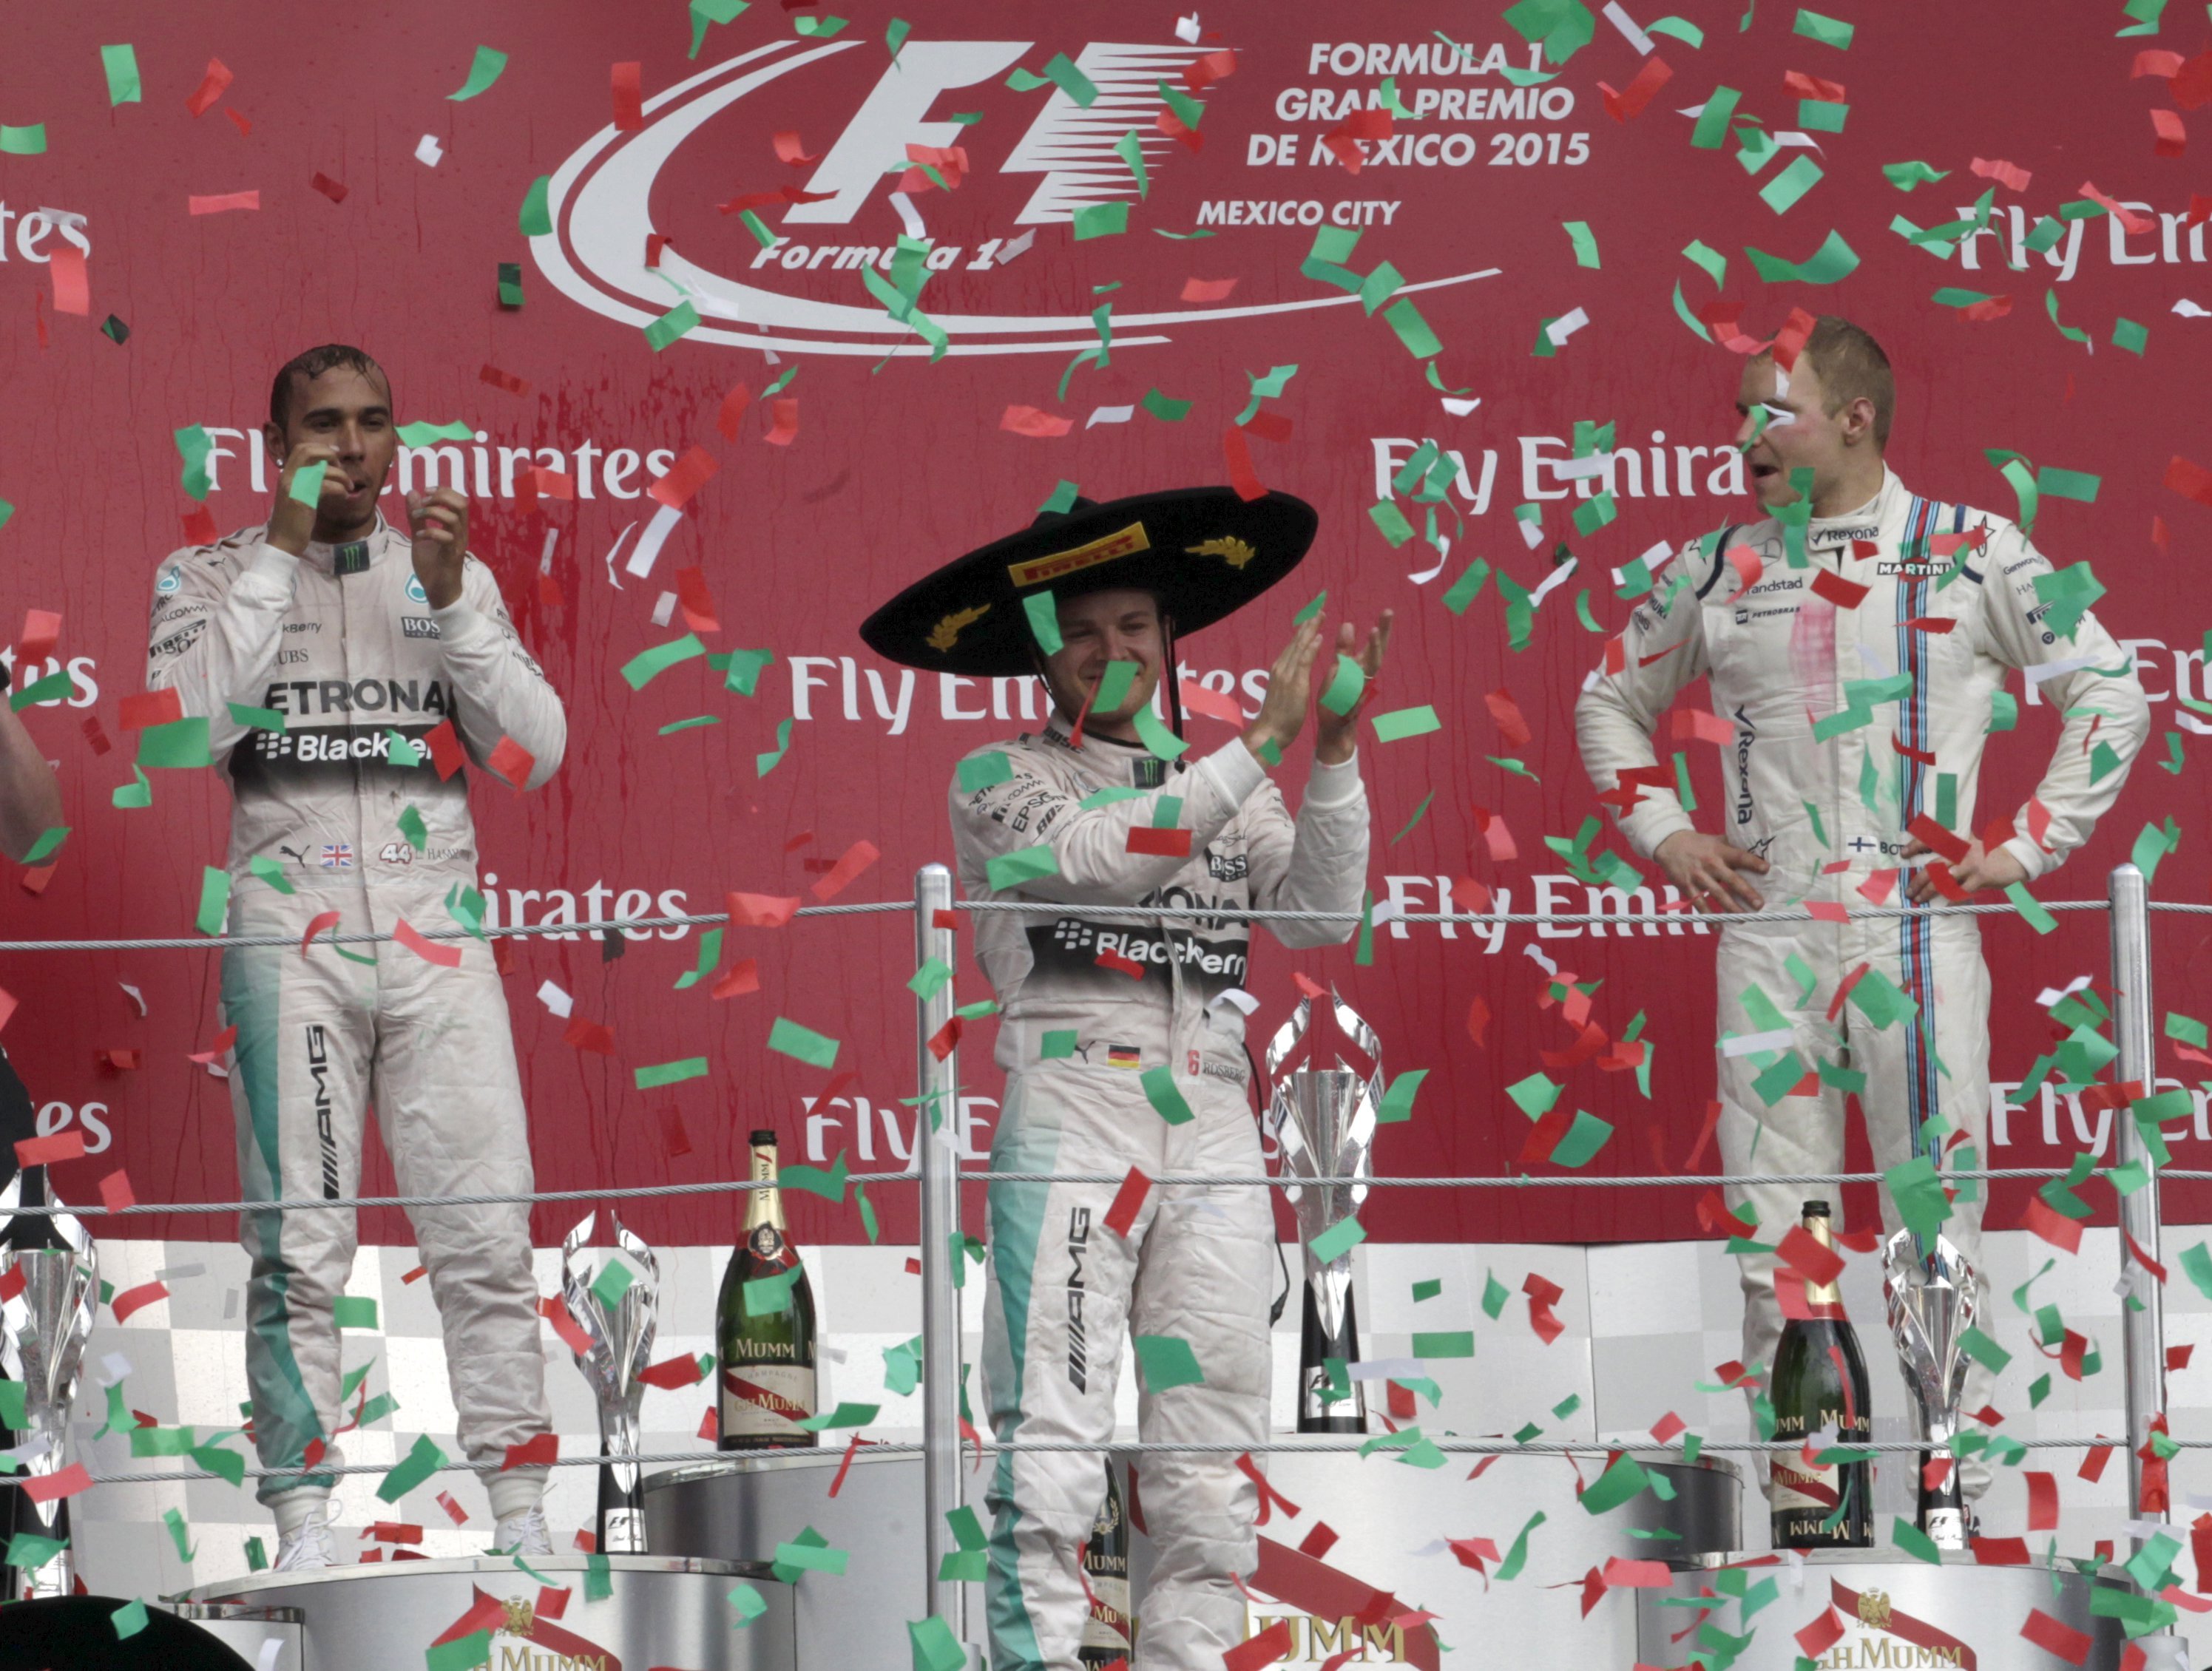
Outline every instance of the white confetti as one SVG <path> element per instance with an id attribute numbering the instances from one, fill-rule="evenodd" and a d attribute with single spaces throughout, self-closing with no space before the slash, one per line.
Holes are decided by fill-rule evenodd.
<path id="1" fill-rule="evenodd" d="M 1674 549 L 1667 541 L 1656 542 L 1640 555 L 1639 560 L 1645 563 L 1648 573 L 1655 579 L 1675 554 Z M 1613 568 L 1612 574 L 1616 586 L 1627 583 L 1625 569 Z"/>
<path id="2" fill-rule="evenodd" d="M 1425 1367 L 1421 1360 L 1411 1357 L 1357 1361 L 1348 1366 L 1348 1377 L 1353 1381 L 1401 1380 L 1425 1377 Z"/>
<path id="3" fill-rule="evenodd" d="M 1604 15 L 1615 27 L 1640 56 L 1647 56 L 1654 51 L 1654 42 L 1634 21 L 1617 0 L 1609 0 L 1604 9 Z"/>
<path id="4" fill-rule="evenodd" d="M 682 513 L 664 504 L 658 508 L 634 547 L 625 567 L 625 571 L 641 578 L 649 576 L 667 537 L 682 518 Z"/>
<path id="5" fill-rule="evenodd" d="M 605 562 L 607 574 L 611 583 L 617 589 L 623 589 L 615 571 L 615 559 L 624 541 L 637 524 L 634 521 L 629 524 L 619 532 L 606 555 Z"/>
<path id="6" fill-rule="evenodd" d="M 1546 327 L 1546 336 L 1554 347 L 1563 346 L 1571 336 L 1590 323 L 1586 309 L 1577 307 L 1568 314 L 1554 320 Z"/>
<path id="7" fill-rule="evenodd" d="M 1596 453 L 1590 455 L 1554 464 L 1551 466 L 1557 479 L 1563 481 L 1593 479 L 1606 474 L 1614 456 L 1612 453 Z"/>
<path id="8" fill-rule="evenodd" d="M 2062 989 L 2045 987 L 2039 993 L 2036 1000 L 2039 1006 L 2048 1009 L 2090 984 L 2092 977 L 2085 975 L 2077 978 Z M 2207 1504 L 2206 1507 L 2212 1507 L 2212 1504 Z"/>
<path id="9" fill-rule="evenodd" d="M 994 260 L 997 264 L 1003 265 L 1028 252 L 1034 244 L 1036 228 L 1033 228 L 1008 241 L 995 252 Z"/>
<path id="10" fill-rule="evenodd" d="M 106 1354 L 100 1361 L 100 1374 L 95 1377 L 102 1387 L 118 1384 L 128 1377 L 132 1371 L 131 1361 L 120 1352 Z"/>
<path id="11" fill-rule="evenodd" d="M 1243 1014 L 1249 1017 L 1258 1009 L 1260 1000 L 1245 990 L 1232 987 L 1224 989 L 1217 994 L 1209 1006 L 1227 1003 L 1237 1008 Z"/>
<path id="12" fill-rule="evenodd" d="M 118 982 L 122 990 L 131 999 L 142 1019 L 148 1015 L 148 1008 L 142 992 L 138 987 L 127 982 Z"/>
<path id="13" fill-rule="evenodd" d="M 550 573 L 550 565 L 558 534 L 557 528 L 547 527 L 541 553 L 540 573 Z"/>
<path id="14" fill-rule="evenodd" d="M 1765 1051 L 1785 1049 L 1791 1046 L 1795 1039 L 1794 1029 L 1784 1028 L 1760 1033 L 1726 1038 L 1723 1042 L 1722 1054 L 1726 1057 L 1735 1058 Z"/>
<path id="15" fill-rule="evenodd" d="M 925 226 L 910 194 L 898 190 L 889 194 L 891 205 L 898 215 L 907 236 L 923 240 L 927 236 Z"/>
<path id="16" fill-rule="evenodd" d="M 1455 416 L 1464 416 L 1472 413 L 1481 403 L 1481 398 L 1466 399 L 1448 396 L 1441 397 L 1441 404 L 1448 414 Z"/>
<path id="17" fill-rule="evenodd" d="M 557 1017 L 566 1018 L 571 1015 L 573 1009 L 573 1000 L 562 988 L 550 980 L 547 980 L 541 986 L 537 994 L 539 1000 L 549 1011 Z"/>
<path id="18" fill-rule="evenodd" d="M 419 143 L 414 153 L 416 159 L 425 166 L 434 167 L 442 159 L 441 147 L 434 137 L 426 134 Z"/>
<path id="19" fill-rule="evenodd" d="M 1200 37 L 1200 23 L 1199 14 L 1195 11 L 1188 17 L 1178 16 L 1175 27 L 1177 38 L 1187 44 L 1196 44 Z"/>
<path id="20" fill-rule="evenodd" d="M 1560 587 L 1579 566 L 1579 557 L 1571 557 L 1568 562 L 1555 568 L 1530 594 L 1531 610 L 1540 607 L 1545 599 L 1553 591 Z"/>
<path id="21" fill-rule="evenodd" d="M 1559 971 L 1557 963 L 1534 944 L 1524 945 L 1524 954 L 1543 969 L 1547 975 L 1556 976 Z"/>
<path id="22" fill-rule="evenodd" d="M 1132 421 L 1136 408 L 1133 405 L 1101 406 L 1093 410 L 1085 425 L 1086 429 L 1102 423 L 1111 424 L 1127 423 Z"/>
<path id="23" fill-rule="evenodd" d="M 2212 317 L 2212 313 L 2190 299 L 2184 298 L 2176 301 L 2171 311 L 2174 313 L 2185 318 L 2198 319 Z"/>
<path id="24" fill-rule="evenodd" d="M 207 1268 L 204 1262 L 193 1262 L 189 1264 L 165 1267 L 155 1273 L 155 1280 L 164 1282 L 178 1281 L 204 1275 Z"/>
<path id="25" fill-rule="evenodd" d="M 678 600 L 675 592 L 662 592 L 656 600 L 651 618 L 655 627 L 666 628 L 671 623 Z"/>

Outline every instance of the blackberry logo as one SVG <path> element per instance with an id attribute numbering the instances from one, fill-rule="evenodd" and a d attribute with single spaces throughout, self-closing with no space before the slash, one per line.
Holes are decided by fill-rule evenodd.
<path id="1" fill-rule="evenodd" d="M 1079 951 L 1090 951 L 1095 941 L 1094 930 L 1089 923 L 1079 920 L 1062 919 L 1054 926 L 1054 935 L 1055 943 L 1064 949 Z"/>

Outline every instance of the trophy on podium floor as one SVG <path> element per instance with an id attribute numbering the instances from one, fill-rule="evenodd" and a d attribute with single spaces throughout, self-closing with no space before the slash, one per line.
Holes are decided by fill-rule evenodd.
<path id="1" fill-rule="evenodd" d="M 93 1327 L 99 1291 L 97 1249 L 79 1220 L 71 1213 L 22 1214 L 18 1206 L 42 1204 L 46 1193 L 44 1168 L 20 1170 L 0 1191 L 0 1368 L 22 1394 L 22 1420 L 10 1422 L 23 1468 L 29 1476 L 51 1476 L 65 1467 L 68 1422 L 84 1349 Z M 66 1502 L 36 1502 L 19 1489 L 8 1492 L 13 1505 L 4 1522 L 10 1538 L 27 1533 L 62 1545 L 44 1562 L 16 1571 L 12 1600 L 70 1595 L 74 1587 Z"/>
<path id="2" fill-rule="evenodd" d="M 1923 1249 L 1910 1230 L 1900 1230 L 1889 1238 L 1885 1249 L 1885 1288 L 1890 1326 L 1910 1388 L 1920 1412 L 1921 1433 L 1929 1448 L 1920 1454 L 1917 1525 L 1940 1549 L 1964 1550 L 1967 1542 L 1964 1501 L 1955 1462 L 1940 1488 L 1929 1487 L 1926 1465 L 1957 1435 L 1969 1359 L 1960 1342 L 1978 1315 L 1979 1279 L 1974 1267 L 1948 1239 L 1938 1235 Z"/>
<path id="3" fill-rule="evenodd" d="M 591 1273 L 596 1261 L 580 1255 L 595 1224 L 595 1211 L 575 1225 L 563 1240 L 563 1300 L 570 1316 L 590 1340 L 590 1350 L 574 1357 L 592 1388 L 597 1403 L 603 1457 L 634 1456 L 641 1451 L 639 1418 L 644 1387 L 639 1375 L 647 1367 L 656 1327 L 659 1275 L 657 1259 L 649 1245 L 625 1228 L 610 1211 L 617 1245 L 633 1260 L 639 1272 L 611 1309 L 603 1302 L 604 1282 L 595 1285 Z M 599 1467 L 597 1546 L 602 1553 L 644 1553 L 647 1547 L 638 1463 L 609 1459 Z"/>
<path id="4" fill-rule="evenodd" d="M 1285 1177 L 1367 1177 L 1381 1096 L 1379 1042 L 1369 1024 L 1332 990 L 1318 1031 L 1314 1028 L 1313 1000 L 1303 998 L 1267 1047 L 1267 1071 L 1274 1088 L 1267 1124 L 1279 1147 Z M 1355 1212 L 1368 1192 L 1365 1184 L 1307 1184 L 1285 1188 L 1299 1223 L 1305 1270 L 1297 1423 L 1300 1433 L 1360 1433 L 1366 1426 L 1362 1384 L 1339 1379 L 1358 1354 L 1350 1249 L 1323 1261 L 1312 1252 L 1315 1239 Z"/>

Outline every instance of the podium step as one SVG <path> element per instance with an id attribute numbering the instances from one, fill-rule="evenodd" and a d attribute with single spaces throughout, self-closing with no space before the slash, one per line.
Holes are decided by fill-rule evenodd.
<path id="1" fill-rule="evenodd" d="M 687 1671 L 795 1671 L 792 1591 L 765 1565 L 676 1557 L 616 1555 L 605 1558 L 611 1593 L 594 1600 L 586 1595 L 591 1559 L 573 1554 L 531 1559 L 527 1571 L 512 1557 L 392 1562 L 335 1567 L 311 1573 L 258 1573 L 188 1591 L 184 1601 L 238 1609 L 289 1609 L 302 1621 L 299 1671 L 380 1671 L 422 1664 L 430 1645 L 475 1611 L 472 1628 L 489 1629 L 489 1671 L 644 1671 L 654 1666 L 682 1666 Z M 751 1585 L 766 1607 L 747 1625 L 727 1597 L 740 1580 Z"/>

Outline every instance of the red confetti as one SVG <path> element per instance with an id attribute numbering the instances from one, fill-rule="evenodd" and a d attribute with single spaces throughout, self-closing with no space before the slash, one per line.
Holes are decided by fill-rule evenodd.
<path id="1" fill-rule="evenodd" d="M 746 957 L 732 964 L 712 989 L 712 996 L 718 1000 L 758 992 L 760 988 L 757 959 Z"/>
<path id="2" fill-rule="evenodd" d="M 1812 589 L 1814 593 L 1843 610 L 1853 610 L 1859 606 L 1870 589 L 1868 586 L 1850 581 L 1832 571 L 1824 568 L 1816 570 Z"/>
<path id="3" fill-rule="evenodd" d="M 448 1492 L 440 1492 L 434 1499 L 447 1515 L 456 1527 L 465 1525 L 470 1517 Z"/>
<path id="4" fill-rule="evenodd" d="M 1253 467 L 1243 428 L 1232 423 L 1223 433 L 1223 448 L 1231 484 L 1241 499 L 1249 502 L 1265 496 L 1267 489 L 1258 478 Z"/>
<path id="5" fill-rule="evenodd" d="M 2090 1637 L 2060 1622 L 2039 1609 L 2032 1608 L 2020 1632 L 2021 1637 L 2072 1665 L 2081 1665 L 2092 1644 Z"/>
<path id="6" fill-rule="evenodd" d="M 2077 1253 L 2083 1229 L 2083 1224 L 2058 1212 L 2049 1205 L 2039 1193 L 2029 1196 L 2022 1218 L 2022 1226 L 2052 1245 L 2069 1254 Z"/>
<path id="7" fill-rule="evenodd" d="M 1210 280 L 1192 277 L 1185 279 L 1179 298 L 1185 302 L 1206 303 L 1223 301 L 1228 299 L 1239 283 L 1239 279 Z"/>
<path id="8" fill-rule="evenodd" d="M 349 188 L 343 184 L 318 171 L 311 178 L 311 186 L 335 204 L 342 203 L 349 193 Z"/>
<path id="9" fill-rule="evenodd" d="M 82 1157 L 85 1152 L 84 1133 L 78 1129 L 70 1129 L 47 1136 L 22 1139 L 15 1143 L 14 1149 L 18 1166 L 26 1168 L 34 1165 L 51 1164 Z"/>
<path id="10" fill-rule="evenodd" d="M 696 1384 L 706 1377 L 697 1358 L 688 1355 L 678 1355 L 647 1367 L 637 1373 L 637 1379 L 647 1385 L 674 1390 Z"/>
<path id="11" fill-rule="evenodd" d="M 447 719 L 427 733 L 422 740 L 429 750 L 433 763 L 441 780 L 449 780 L 464 765 L 465 756 L 452 720 Z"/>
<path id="12" fill-rule="evenodd" d="M 2185 125 L 2179 112 L 2160 109 L 2153 109 L 2149 113 L 2154 133 L 2154 154 L 2160 157 L 2179 158 L 2185 153 L 2186 132 Z"/>
<path id="13" fill-rule="evenodd" d="M 434 942 L 426 939 L 402 917 L 396 920 L 394 937 L 399 944 L 427 962 L 447 968 L 458 968 L 462 961 L 462 949 L 456 944 Z"/>
<path id="14" fill-rule="evenodd" d="M 799 402 L 796 396 L 775 398 L 770 402 L 771 427 L 763 438 L 768 444 L 787 447 L 794 441 L 799 433 Z"/>
<path id="15" fill-rule="evenodd" d="M 811 155 L 804 153 L 798 131 L 783 131 L 772 135 L 772 143 L 778 160 L 788 165 L 811 163 L 819 160 L 819 154 Z"/>
<path id="16" fill-rule="evenodd" d="M 112 1301 L 112 1309 L 117 1322 L 121 1324 L 139 1309 L 167 1298 L 169 1291 L 161 1281 L 154 1280 L 118 1293 Z"/>
<path id="17" fill-rule="evenodd" d="M 516 395 L 527 395 L 531 386 L 526 380 L 506 373 L 488 363 L 480 368 L 480 381 Z"/>
<path id="18" fill-rule="evenodd" d="M 1192 831 L 1183 829 L 1160 829 L 1149 826 L 1132 826 L 1127 834 L 1126 849 L 1129 854 L 1140 855 L 1188 858 L 1191 852 Z"/>
<path id="19" fill-rule="evenodd" d="M 2117 1446 L 2117 1441 L 2091 1445 L 2078 1472 L 2078 1477 L 2092 1483 L 2099 1481 Z"/>
<path id="20" fill-rule="evenodd" d="M 713 599 L 702 569 L 695 567 L 679 570 L 675 576 L 679 607 L 688 627 L 695 633 L 717 633 L 720 629 Z"/>
<path id="21" fill-rule="evenodd" d="M 1672 76 L 1671 68 L 1661 58 L 1655 55 L 1645 58 L 1634 78 L 1623 88 L 1616 92 L 1607 82 L 1598 82 L 1604 109 L 1616 122 L 1626 122 L 1639 115 Z"/>
<path id="22" fill-rule="evenodd" d="M 234 79 L 234 75 L 220 59 L 210 58 L 202 82 L 187 99 L 187 108 L 194 118 L 200 117 L 213 106 Z"/>
<path id="23" fill-rule="evenodd" d="M 1073 419 L 1055 416 L 1028 405 L 1009 404 L 1003 413 L 1000 427 L 1003 430 L 1032 438 L 1045 439 L 1063 437 L 1073 428 Z"/>
<path id="24" fill-rule="evenodd" d="M 56 312 L 80 316 L 89 315 L 89 296 L 85 254 L 72 244 L 63 244 L 52 249 L 49 264 Z"/>
<path id="25" fill-rule="evenodd" d="M 129 731 L 177 721 L 183 717 L 180 696 L 175 689 L 164 688 L 144 693 L 124 697 L 119 703 L 118 726 L 121 730 Z"/>
<path id="26" fill-rule="evenodd" d="M 1150 1191 L 1151 1181 L 1139 1169 L 1132 1166 L 1120 1186 L 1104 1219 L 1105 1226 L 1126 1240 Z"/>
<path id="27" fill-rule="evenodd" d="M 100 1180 L 99 1189 L 102 1203 L 110 1212 L 118 1212 L 136 1205 L 136 1198 L 125 1170 L 120 1169 Z"/>
<path id="28" fill-rule="evenodd" d="M 810 890 L 818 901 L 827 902 L 842 890 L 878 860 L 880 854 L 874 844 L 866 840 L 860 840 L 854 842 L 823 876 L 813 884 Z"/>
<path id="29" fill-rule="evenodd" d="M 753 398 L 747 386 L 741 383 L 734 387 L 724 399 L 717 415 L 716 428 L 726 439 L 734 441 L 738 438 L 738 422 L 743 412 L 751 403 Z"/>
<path id="30" fill-rule="evenodd" d="M 580 1016 L 572 1016 L 563 1033 L 563 1042 L 573 1048 L 612 1057 L 617 1054 L 612 1030 L 603 1024 L 589 1021 Z"/>
<path id="31" fill-rule="evenodd" d="M 2171 459 L 2164 477 L 2164 485 L 2173 491 L 2212 508 L 2212 471 L 2177 455 Z"/>
<path id="32" fill-rule="evenodd" d="M 42 1504 L 61 1500 L 90 1489 L 94 1483 L 82 1464 L 76 1461 L 51 1474 L 33 1474 L 22 1477 L 17 1482 L 24 1495 L 34 1503 Z"/>
<path id="33" fill-rule="evenodd" d="M 611 80 L 614 127 L 618 131 L 638 131 L 644 126 L 641 108 L 641 63 L 624 62 L 611 65 Z"/>
<path id="34" fill-rule="evenodd" d="M 260 208 L 258 190 L 225 194 L 206 195 L 188 195 L 188 212 L 194 216 L 239 210 L 257 210 Z"/>
<path id="35" fill-rule="evenodd" d="M 490 770 L 508 782 L 519 793 L 526 788 L 536 765 L 536 757 L 510 737 L 502 736 L 489 755 L 487 763 Z"/>
<path id="36" fill-rule="evenodd" d="M 1793 1226 L 1778 1244 L 1779 1259 L 1817 1287 L 1834 1283 L 1844 1269 L 1844 1261 L 1801 1225 Z"/>
<path id="37" fill-rule="evenodd" d="M 775 896 L 735 891 L 726 895 L 726 907 L 732 925 L 778 929 L 787 924 L 801 903 L 798 896 Z"/>
<path id="38" fill-rule="evenodd" d="M 704 483 L 717 472 L 718 462 L 702 449 L 694 445 L 678 459 L 666 474 L 653 482 L 647 489 L 650 496 L 673 509 L 682 509 Z"/>
<path id="39" fill-rule="evenodd" d="M 1532 739 L 1532 733 L 1517 704 L 1508 689 L 1502 687 L 1486 695 L 1485 702 L 1505 742 L 1516 747 L 1525 747 Z"/>

